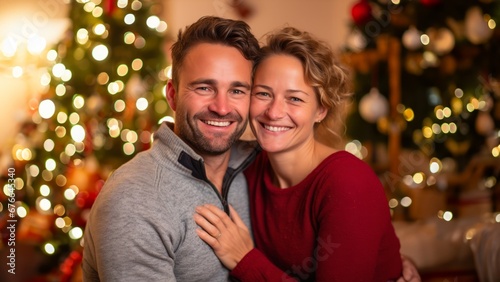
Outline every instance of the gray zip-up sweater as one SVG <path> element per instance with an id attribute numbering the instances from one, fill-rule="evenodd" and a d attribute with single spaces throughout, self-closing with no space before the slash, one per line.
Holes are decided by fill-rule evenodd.
<path id="1" fill-rule="evenodd" d="M 240 142 L 233 146 L 229 167 L 224 178 L 222 195 L 220 195 L 206 177 L 202 158 L 185 143 L 164 123 L 155 134 L 155 138 L 151 149 L 140 153 L 113 173 L 104 185 L 91 210 L 85 231 L 83 263 L 84 281 L 227 281 L 229 273 L 220 262 L 210 247 L 199 238 L 195 231 L 197 227 L 193 218 L 196 206 L 208 203 L 214 204 L 227 210 L 227 202 L 231 203 L 245 222 L 250 227 L 247 185 L 244 176 L 241 172 L 253 159 L 256 153 L 256 143 Z"/>

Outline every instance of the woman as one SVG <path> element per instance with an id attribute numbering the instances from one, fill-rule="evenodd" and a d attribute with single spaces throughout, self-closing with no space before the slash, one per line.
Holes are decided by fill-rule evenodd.
<path id="1" fill-rule="evenodd" d="M 250 116 L 251 128 L 263 150 L 252 165 L 245 172 L 249 186 L 253 235 L 257 248 L 254 248 L 248 231 L 235 212 L 231 210 L 234 223 L 224 212 L 213 206 L 198 207 L 195 221 L 204 230 L 198 230 L 198 236 L 213 248 L 219 259 L 231 270 L 231 275 L 242 281 L 294 281 L 298 279 L 302 281 L 381 281 L 396 280 L 401 276 L 402 264 L 399 249 L 400 245 L 393 228 L 383 188 L 377 177 L 367 164 L 345 151 L 335 149 L 327 145 L 341 138 L 337 132 L 342 124 L 344 111 L 350 98 L 348 76 L 344 69 L 340 67 L 328 45 L 297 29 L 287 27 L 269 36 L 261 59 L 256 65 L 251 99 Z"/>

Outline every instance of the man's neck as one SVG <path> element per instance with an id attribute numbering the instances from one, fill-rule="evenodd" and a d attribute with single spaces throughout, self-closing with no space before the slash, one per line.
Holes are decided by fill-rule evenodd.
<path id="1" fill-rule="evenodd" d="M 205 169 L 207 178 L 212 182 L 220 193 L 221 193 L 224 176 L 226 172 L 228 165 L 230 156 L 230 152 L 220 155 L 216 156 L 210 155 L 202 155 L 205 165 Z"/>

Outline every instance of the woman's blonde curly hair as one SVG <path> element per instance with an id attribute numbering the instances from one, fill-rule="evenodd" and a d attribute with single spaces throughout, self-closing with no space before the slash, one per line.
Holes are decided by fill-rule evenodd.
<path id="1" fill-rule="evenodd" d="M 321 105 L 327 109 L 327 115 L 320 123 L 316 124 L 315 131 L 315 137 L 321 142 L 334 147 L 338 146 L 343 142 L 342 137 L 345 132 L 345 117 L 348 105 L 352 97 L 350 77 L 346 68 L 341 64 L 328 44 L 309 33 L 292 27 L 286 27 L 267 35 L 267 43 L 262 49 L 262 55 L 255 65 L 255 68 L 264 60 L 268 57 L 274 55 L 290 55 L 300 60 L 303 66 L 305 79 L 314 89 Z"/>

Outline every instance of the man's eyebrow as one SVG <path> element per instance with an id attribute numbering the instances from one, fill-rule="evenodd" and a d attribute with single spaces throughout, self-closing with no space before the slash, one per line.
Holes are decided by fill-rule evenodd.
<path id="1" fill-rule="evenodd" d="M 251 85 L 249 83 L 238 81 L 236 81 L 231 83 L 231 87 L 242 87 L 249 90 L 250 88 L 251 90 Z"/>
<path id="2" fill-rule="evenodd" d="M 197 80 L 192 81 L 187 85 L 190 86 L 190 87 L 201 84 L 212 85 L 212 86 L 217 85 L 217 80 L 213 79 L 199 79 Z M 251 87 L 249 83 L 239 81 L 235 81 L 231 83 L 231 87 L 242 87 L 247 89 L 251 89 Z"/>
<path id="3" fill-rule="evenodd" d="M 192 86 L 202 84 L 213 85 L 217 85 L 216 80 L 212 79 L 206 79 L 202 78 L 202 79 L 195 80 L 188 83 L 188 86 Z"/>

